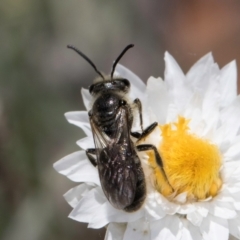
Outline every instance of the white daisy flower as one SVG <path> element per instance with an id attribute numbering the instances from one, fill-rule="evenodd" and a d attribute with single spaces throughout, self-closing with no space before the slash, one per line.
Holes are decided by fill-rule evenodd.
<path id="1" fill-rule="evenodd" d="M 87 90 L 83 89 L 82 94 L 87 111 L 66 113 L 66 117 L 69 122 L 81 128 L 87 136 L 76 143 L 84 150 L 70 154 L 53 165 L 56 170 L 70 179 L 81 184 L 68 191 L 64 196 L 73 209 L 69 217 L 75 220 L 88 223 L 90 228 L 99 228 L 107 226 L 105 240 L 127 240 L 131 239 L 144 240 L 176 239 L 189 240 L 205 239 L 210 240 L 226 240 L 232 237 L 240 240 L 240 96 L 237 96 L 237 84 L 236 63 L 233 61 L 220 70 L 210 53 L 203 57 L 185 75 L 170 53 L 165 53 L 165 59 L 166 67 L 164 81 L 160 78 L 149 78 L 147 86 L 135 75 L 119 64 L 116 69 L 116 73 L 130 81 L 131 85 L 130 99 L 140 98 L 143 105 L 143 114 L 144 128 L 156 121 L 160 124 L 147 138 L 135 144 L 150 143 L 156 146 L 163 162 L 163 169 L 156 163 L 154 155 L 151 151 L 139 153 L 147 185 L 147 195 L 142 207 L 137 211 L 130 213 L 113 208 L 106 198 L 101 187 L 97 170 L 86 157 L 85 149 L 94 147 L 92 135 L 87 112 L 91 109 L 92 98 Z M 134 127 L 139 129 L 137 121 Z"/>

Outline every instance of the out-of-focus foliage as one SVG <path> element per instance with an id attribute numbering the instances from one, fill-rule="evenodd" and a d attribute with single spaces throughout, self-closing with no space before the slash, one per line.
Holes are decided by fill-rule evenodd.
<path id="1" fill-rule="evenodd" d="M 90 85 L 95 75 L 93 69 L 75 53 L 66 48 L 66 44 L 74 44 L 92 59 L 100 69 L 107 73 L 110 71 L 113 60 L 127 44 L 133 43 L 137 46 L 128 52 L 120 62 L 135 71 L 145 82 L 150 75 L 163 76 L 163 53 L 168 49 L 186 71 L 195 61 L 211 50 L 216 60 L 222 66 L 231 60 L 240 58 L 240 0 L 223 1 L 217 0 L 203 0 L 191 1 L 165 0 L 156 2 L 137 0 L 129 2 L 104 0 L 59 1 L 55 0 L 1 0 L 0 5 L 0 162 L 0 238 L 6 240 L 22 239 L 27 240 L 49 239 L 53 240 L 70 239 L 103 239 L 105 230 L 88 230 L 86 224 L 78 223 L 67 218 L 70 208 L 61 195 L 76 185 L 53 171 L 52 164 L 58 159 L 78 149 L 74 142 L 84 136 L 82 132 L 66 122 L 63 115 L 67 111 L 83 109 L 79 88 Z"/>

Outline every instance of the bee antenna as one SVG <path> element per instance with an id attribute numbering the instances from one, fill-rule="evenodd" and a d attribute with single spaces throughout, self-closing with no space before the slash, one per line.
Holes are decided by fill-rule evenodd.
<path id="1" fill-rule="evenodd" d="M 91 65 L 94 69 L 101 77 L 104 81 L 105 80 L 103 75 L 101 73 L 96 67 L 95 65 L 88 57 L 75 47 L 71 45 L 67 45 L 67 48 L 74 50 L 76 52 Z"/>
<path id="2" fill-rule="evenodd" d="M 135 46 L 133 45 L 135 44 L 130 44 L 128 45 L 127 45 L 121 53 L 114 62 L 113 67 L 112 65 L 111 78 L 112 80 L 113 76 L 113 75 L 117 64 L 125 53 L 126 53 L 127 50 Z"/>

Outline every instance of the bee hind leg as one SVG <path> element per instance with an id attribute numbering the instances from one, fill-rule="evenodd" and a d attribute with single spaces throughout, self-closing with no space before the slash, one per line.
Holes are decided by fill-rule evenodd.
<path id="1" fill-rule="evenodd" d="M 92 164 L 95 168 L 97 166 L 97 162 L 96 158 L 95 158 L 91 155 L 96 155 L 96 149 L 92 148 L 86 150 L 86 154 L 89 160 Z"/>
<path id="2" fill-rule="evenodd" d="M 151 150 L 154 151 L 155 159 L 158 166 L 160 167 L 162 174 L 167 182 L 168 182 L 169 186 L 171 186 L 172 187 L 169 182 L 165 172 L 164 169 L 162 158 L 161 158 L 159 153 L 157 149 L 154 145 L 148 144 L 142 144 L 135 147 L 138 149 L 136 150 L 141 151 L 147 151 Z"/>

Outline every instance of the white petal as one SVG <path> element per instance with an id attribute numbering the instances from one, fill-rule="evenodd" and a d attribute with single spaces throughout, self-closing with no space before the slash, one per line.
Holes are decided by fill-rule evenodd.
<path id="1" fill-rule="evenodd" d="M 187 214 L 187 219 L 195 226 L 200 226 L 202 222 L 203 218 L 197 211 L 194 211 L 194 212 Z"/>
<path id="2" fill-rule="evenodd" d="M 148 104 L 151 108 L 152 110 L 155 114 L 159 123 L 162 124 L 166 123 L 167 111 L 168 113 L 169 98 L 165 83 L 163 81 L 161 78 L 157 78 L 150 77 L 148 80 L 147 84 L 148 100 Z"/>
<path id="3" fill-rule="evenodd" d="M 181 240 L 202 240 L 202 237 L 200 231 L 198 227 L 192 225 L 191 223 L 184 219 L 182 219 L 183 225 L 183 227 L 181 231 L 182 231 L 182 235 Z"/>
<path id="4" fill-rule="evenodd" d="M 205 202 L 199 202 L 194 204 L 197 210 L 196 210 L 201 216 L 205 218 L 205 216 L 206 218 L 209 212 L 209 208 L 207 203 Z"/>
<path id="5" fill-rule="evenodd" d="M 93 216 L 90 223 L 89 222 L 89 227 L 95 228 L 99 228 L 103 226 L 104 226 L 110 222 L 120 222 L 118 223 L 130 222 L 135 221 L 144 216 L 144 209 L 141 209 L 137 211 L 129 213 L 122 210 L 115 209 L 107 200 L 98 210 L 96 215 L 96 212 L 91 214 L 93 214 Z"/>
<path id="6" fill-rule="evenodd" d="M 88 113 L 85 111 L 77 111 L 73 112 L 69 112 L 65 113 L 65 116 L 69 123 L 73 124 L 79 127 L 84 131 L 87 136 L 92 136 L 92 133 L 89 121 Z"/>
<path id="7" fill-rule="evenodd" d="M 208 54 L 204 56 L 194 64 L 186 75 L 187 79 L 187 81 L 192 87 L 193 91 L 198 91 L 198 92 L 203 94 L 206 90 L 207 89 L 210 82 L 212 81 L 212 77 L 218 75 L 220 72 L 218 67 L 214 62 L 213 57 L 211 53 L 208 53 Z"/>
<path id="8" fill-rule="evenodd" d="M 186 78 L 181 69 L 175 60 L 169 53 L 165 53 L 165 63 L 166 61 L 165 77 L 166 85 L 168 86 L 168 90 L 170 98 L 170 99 L 174 104 L 178 110 L 178 114 L 182 114 L 183 111 L 185 111 L 186 104 L 188 104 L 190 100 L 193 93 L 187 85 L 186 82 Z"/>
<path id="9" fill-rule="evenodd" d="M 175 59 L 167 52 L 166 52 L 164 57 L 165 63 L 165 70 L 164 79 L 169 87 L 174 87 L 174 88 L 184 81 L 185 80 L 185 76 Z"/>
<path id="10" fill-rule="evenodd" d="M 156 193 L 155 196 L 155 198 L 157 202 L 162 208 L 165 212 L 167 214 L 168 214 L 172 215 L 176 213 L 180 208 L 179 204 L 176 204 L 168 201 L 165 197 L 158 193 Z"/>
<path id="11" fill-rule="evenodd" d="M 110 205 L 103 193 L 101 188 L 99 187 L 92 190 L 82 198 L 78 204 L 70 214 L 69 217 L 77 221 L 84 222 L 89 222 L 89 227 L 94 228 L 100 228 L 106 225 L 111 222 L 123 222 L 121 223 L 133 221 L 143 217 L 145 211 L 142 209 L 132 213 L 124 212 L 126 211 L 116 209 Z"/>
<path id="12" fill-rule="evenodd" d="M 117 64 L 115 72 L 122 77 L 128 79 L 130 81 L 131 87 L 131 91 L 132 91 L 135 98 L 141 98 L 143 94 L 144 92 L 145 94 L 146 87 L 145 83 L 136 75 L 131 71 L 122 65 L 121 64 Z"/>
<path id="13" fill-rule="evenodd" d="M 97 184 L 100 185 L 100 182 L 97 170 L 90 162 L 87 158 L 86 160 L 86 155 L 85 151 L 78 151 L 66 156 L 54 164 L 54 166 L 55 170 L 62 174 L 66 176 L 71 180 L 75 182 L 92 182 Z"/>
<path id="14" fill-rule="evenodd" d="M 151 235 L 149 227 L 149 223 L 144 221 L 143 219 L 139 219 L 141 220 L 136 220 L 138 221 L 128 223 L 124 236 L 123 240 L 131 240 L 129 239 L 136 240 L 151 240 Z"/>
<path id="15" fill-rule="evenodd" d="M 209 215 L 203 222 L 200 228 L 201 231 L 203 235 L 203 239 L 208 240 L 228 240 L 229 235 L 228 222 L 227 220 L 216 217 Z"/>
<path id="16" fill-rule="evenodd" d="M 240 239 L 240 221 L 239 217 L 236 219 L 229 220 L 229 228 L 230 234 L 237 238 L 238 239 Z"/>
<path id="17" fill-rule="evenodd" d="M 148 214 L 149 214 L 148 218 L 152 220 L 152 219 L 157 220 L 163 218 L 165 215 L 166 217 L 166 212 L 162 209 L 161 204 L 158 203 L 155 199 L 155 195 L 153 194 L 149 195 L 148 195 L 145 205 L 145 209 L 146 209 Z"/>
<path id="18" fill-rule="evenodd" d="M 124 233 L 126 229 L 126 224 L 116 223 L 110 223 L 107 228 L 107 229 L 104 240 L 122 240 L 123 238 Z"/>
<path id="19" fill-rule="evenodd" d="M 77 145 L 81 147 L 81 148 L 85 150 L 89 148 L 95 148 L 94 141 L 92 136 L 88 136 L 90 137 L 86 137 L 81 139 L 77 141 Z"/>
<path id="20" fill-rule="evenodd" d="M 192 84 L 195 85 L 203 79 L 203 74 L 205 74 L 208 70 L 214 63 L 214 59 L 213 58 L 212 53 L 208 53 L 197 61 L 190 69 L 187 73 L 186 75 L 188 80 L 191 81 Z"/>
<path id="21" fill-rule="evenodd" d="M 222 168 L 221 174 L 223 182 L 226 184 L 228 188 L 233 187 L 235 186 L 230 186 L 230 182 L 233 180 L 236 185 L 236 179 L 239 179 L 240 175 L 240 166 L 238 161 L 232 161 L 224 163 L 224 164 Z"/>
<path id="22" fill-rule="evenodd" d="M 232 141 L 235 136 L 236 136 L 240 126 L 240 120 L 239 122 L 240 116 L 240 94 L 230 105 L 229 107 L 224 109 L 221 113 L 221 120 L 222 124 L 225 128 L 225 136 L 224 140 L 227 140 Z"/>
<path id="23" fill-rule="evenodd" d="M 182 223 L 179 219 L 179 218 L 174 215 L 172 216 L 168 215 L 162 219 L 155 221 L 150 223 L 151 235 L 151 240 L 157 240 L 161 239 L 172 240 L 181 239 L 181 234 L 180 230 L 182 227 Z"/>
<path id="24" fill-rule="evenodd" d="M 69 218 L 73 219 L 77 221 L 83 222 L 87 222 L 88 223 L 92 221 L 92 219 L 99 211 L 103 205 L 107 200 L 102 191 L 100 188 L 100 187 L 96 188 L 95 188 L 90 191 L 83 197 L 82 198 L 77 205 L 72 211 L 69 215 Z M 105 226 L 106 224 L 105 222 L 103 225 L 98 228 Z"/>
<path id="25" fill-rule="evenodd" d="M 221 106 L 223 107 L 227 106 L 236 98 L 237 94 L 237 72 L 236 61 L 232 61 L 224 67 L 221 71 L 220 85 L 221 87 Z"/>
<path id="26" fill-rule="evenodd" d="M 93 187 L 93 186 L 86 184 L 83 183 L 71 189 L 67 192 L 64 195 L 65 200 L 67 201 L 72 208 L 76 207 L 78 203 L 84 195 L 88 193 Z"/>
<path id="27" fill-rule="evenodd" d="M 227 150 L 225 154 L 224 152 L 224 159 L 227 161 L 231 161 L 240 160 L 240 139 L 239 137 L 235 139 L 238 141 L 234 141 L 234 142 Z"/>
<path id="28" fill-rule="evenodd" d="M 187 199 L 187 192 L 183 192 L 183 193 L 177 195 L 174 199 L 175 200 L 180 203 L 185 203 Z"/>
<path id="29" fill-rule="evenodd" d="M 229 192 L 227 188 L 226 189 L 222 189 L 216 197 L 215 195 L 214 201 L 225 202 L 233 203 L 234 202 L 234 198 L 232 197 L 230 192 Z"/>
<path id="30" fill-rule="evenodd" d="M 237 215 L 236 211 L 234 210 L 232 205 L 230 203 L 226 203 L 222 202 L 213 201 L 210 208 L 210 214 L 211 212 L 214 216 L 226 219 L 231 219 L 236 217 Z"/>
<path id="31" fill-rule="evenodd" d="M 82 96 L 84 105 L 87 110 L 89 111 L 91 108 L 92 102 L 92 98 L 91 94 L 90 94 L 88 89 L 86 89 L 82 88 L 81 91 Z"/>
<path id="32" fill-rule="evenodd" d="M 209 86 L 204 96 L 203 102 L 202 105 L 202 119 L 205 121 L 206 125 L 204 129 L 203 135 L 206 136 L 208 136 L 211 131 L 216 129 L 218 125 L 219 117 L 219 102 L 220 98 L 219 87 L 218 82 L 214 79 L 213 81 L 209 83 Z"/>

